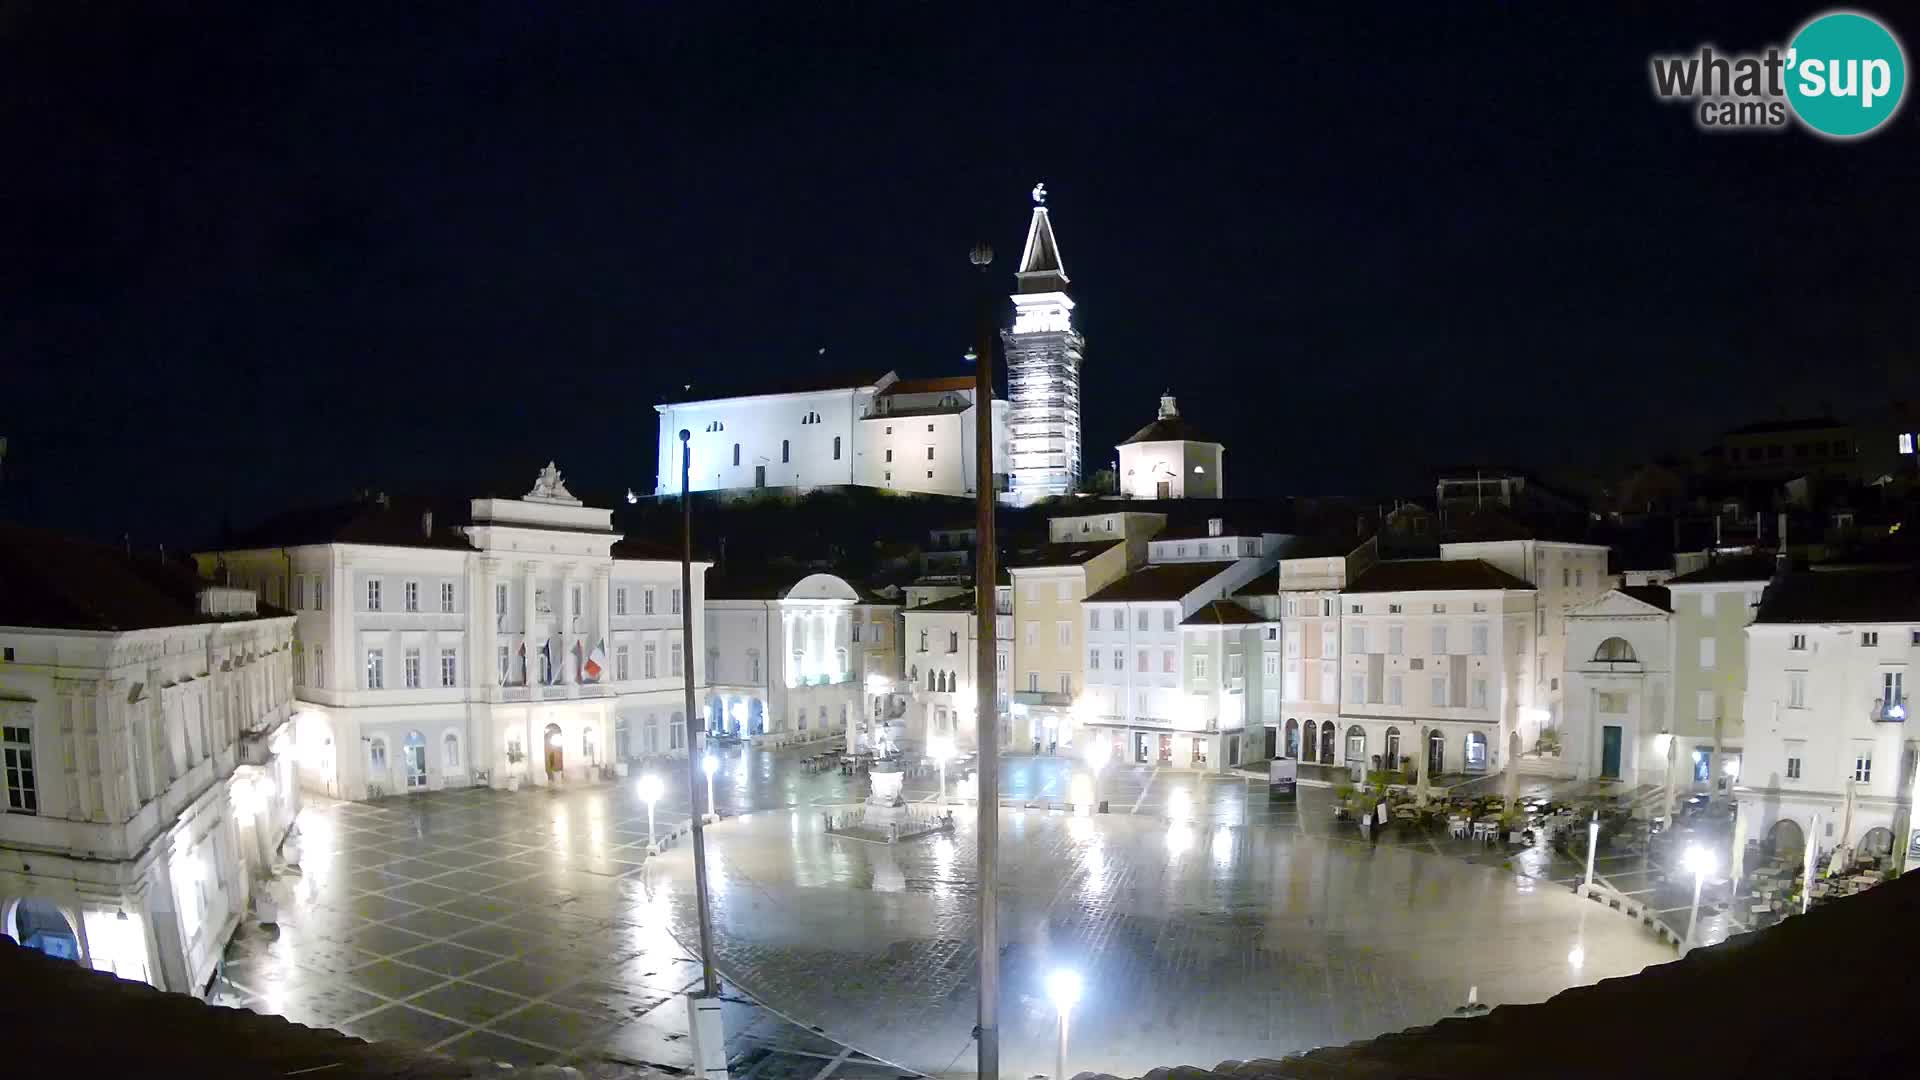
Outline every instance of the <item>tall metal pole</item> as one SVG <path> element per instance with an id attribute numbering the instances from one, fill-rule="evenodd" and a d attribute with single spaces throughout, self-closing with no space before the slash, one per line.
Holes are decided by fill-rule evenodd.
<path id="1" fill-rule="evenodd" d="M 683 428 L 679 433 L 681 445 L 682 573 L 681 606 L 684 662 L 683 667 L 684 702 L 688 756 L 689 796 L 693 806 L 692 835 L 696 893 L 705 997 L 718 998 L 719 986 L 713 958 L 712 927 L 704 836 L 704 819 L 711 806 L 702 806 L 699 771 L 701 753 L 699 748 L 701 729 L 695 707 L 694 658 L 698 654 L 693 636 L 693 591 L 691 587 L 691 506 L 689 489 L 690 431 Z"/>
<path id="2" fill-rule="evenodd" d="M 995 533 L 993 394 L 994 328 L 986 268 L 992 263 L 992 247 L 983 242 L 975 245 L 970 260 L 980 272 L 976 301 L 976 340 L 975 420 L 977 540 L 975 563 L 976 595 L 976 719 L 980 758 L 977 786 L 977 823 L 979 964 L 977 1068 L 978 1080 L 996 1080 L 1000 1076 L 997 1008 L 1000 977 L 999 938 L 997 924 L 998 759 L 997 666 L 997 544 Z"/>

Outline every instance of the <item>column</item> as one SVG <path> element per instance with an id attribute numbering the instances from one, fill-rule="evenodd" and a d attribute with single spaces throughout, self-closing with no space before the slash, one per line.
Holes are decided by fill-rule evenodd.
<path id="1" fill-rule="evenodd" d="M 478 688 L 499 685 L 497 652 L 504 612 L 495 611 L 495 596 L 501 559 L 483 556 L 479 561 L 479 596 L 471 602 L 469 624 L 473 629 L 469 639 L 478 655 L 468 660 L 471 676 L 467 685 Z"/>
<path id="2" fill-rule="evenodd" d="M 584 656 L 590 656 L 596 647 L 605 648 L 607 657 L 606 664 L 611 664 L 610 624 L 611 602 L 610 577 L 612 567 L 609 563 L 594 566 L 592 574 L 591 617 L 589 624 L 592 628 L 592 634 L 584 649 Z M 603 683 L 610 681 L 610 673 L 603 673 L 601 679 Z M 683 642 L 683 663 L 689 662 Z"/>

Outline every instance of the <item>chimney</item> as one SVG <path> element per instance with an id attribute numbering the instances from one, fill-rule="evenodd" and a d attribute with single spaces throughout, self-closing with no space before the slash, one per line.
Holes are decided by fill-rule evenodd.
<path id="1" fill-rule="evenodd" d="M 423 537 L 431 539 L 433 530 L 433 513 L 430 509 L 421 513 L 421 528 Z"/>

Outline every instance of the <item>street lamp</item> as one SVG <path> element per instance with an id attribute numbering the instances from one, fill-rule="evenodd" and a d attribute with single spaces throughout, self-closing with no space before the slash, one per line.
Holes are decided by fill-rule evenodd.
<path id="1" fill-rule="evenodd" d="M 931 739 L 927 750 L 938 766 L 939 774 L 939 790 L 938 801 L 944 804 L 946 800 L 946 792 L 945 771 L 947 762 L 955 756 L 955 750 L 953 738 L 943 735 Z"/>
<path id="2" fill-rule="evenodd" d="M 1082 979 L 1078 973 L 1067 969 L 1057 969 L 1047 976 L 1046 989 L 1058 1013 L 1058 1039 L 1057 1064 L 1055 1080 L 1066 1080 L 1068 1074 L 1066 1068 L 1069 1014 L 1081 995 Z"/>
<path id="3" fill-rule="evenodd" d="M 663 783 L 657 775 L 648 774 L 641 777 L 637 783 L 637 794 L 647 804 L 649 824 L 649 848 L 650 854 L 655 848 L 655 805 L 663 793 Z"/>
<path id="4" fill-rule="evenodd" d="M 1705 877 L 1716 869 L 1716 860 L 1711 851 L 1697 845 L 1688 848 L 1683 858 L 1683 866 L 1695 874 L 1695 884 L 1685 940 L 1686 949 L 1690 951 L 1694 943 L 1699 904 Z"/>
<path id="5" fill-rule="evenodd" d="M 1093 781 L 1092 800 L 1097 810 L 1099 801 L 1098 794 L 1099 777 L 1111 754 L 1112 747 L 1104 732 L 1095 735 L 1090 739 L 1086 751 L 1087 760 L 1092 773 Z"/>
<path id="6" fill-rule="evenodd" d="M 1598 813 L 1596 809 L 1593 813 L 1589 826 L 1589 839 L 1586 866 L 1585 886 L 1589 888 L 1594 884 L 1594 865 L 1599 833 Z"/>
<path id="7" fill-rule="evenodd" d="M 718 758 L 710 752 L 704 755 L 702 762 L 702 769 L 706 778 L 708 799 L 707 804 L 707 814 L 718 816 L 715 806 L 713 788 L 713 778 L 719 766 Z"/>

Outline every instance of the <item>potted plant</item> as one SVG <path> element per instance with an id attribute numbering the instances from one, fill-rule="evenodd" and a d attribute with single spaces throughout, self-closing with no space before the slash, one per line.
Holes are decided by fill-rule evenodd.
<path id="1" fill-rule="evenodd" d="M 525 760 L 525 754 L 518 743 L 509 743 L 506 753 L 507 759 L 511 768 L 505 780 L 507 790 L 511 792 L 517 792 L 521 786 L 523 770 L 520 768 Z"/>
<path id="2" fill-rule="evenodd" d="M 1508 843 L 1519 844 L 1524 842 L 1524 831 L 1528 815 L 1516 809 L 1503 813 L 1499 819 L 1499 828 L 1506 837 Z"/>
<path id="3" fill-rule="evenodd" d="M 1347 820 L 1353 817 L 1352 804 L 1355 795 L 1356 789 L 1351 783 L 1338 785 L 1335 790 L 1336 802 L 1334 808 L 1336 820 Z"/>

